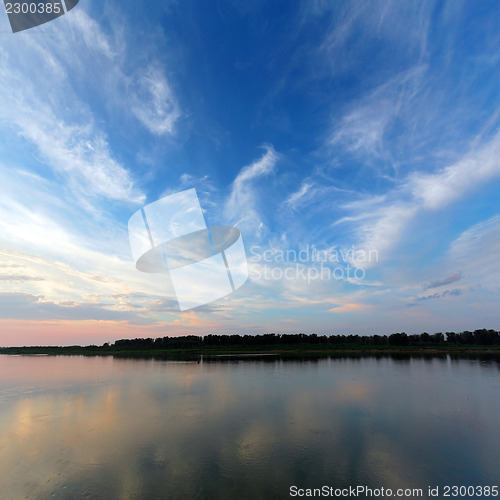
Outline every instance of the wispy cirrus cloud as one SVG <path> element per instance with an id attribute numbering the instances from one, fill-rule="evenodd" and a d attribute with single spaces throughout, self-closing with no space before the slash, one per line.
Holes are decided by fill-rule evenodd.
<path id="1" fill-rule="evenodd" d="M 144 200 L 144 195 L 135 187 L 130 171 L 115 158 L 110 148 L 106 134 L 98 125 L 86 105 L 67 86 L 64 58 L 57 46 L 52 47 L 53 40 L 49 37 L 39 37 L 35 48 L 32 38 L 26 36 L 7 41 L 8 44 L 16 43 L 16 59 L 4 52 L 0 64 L 0 91 L 9 98 L 3 101 L 0 110 L 0 125 L 5 130 L 16 133 L 25 141 L 28 148 L 35 148 L 41 161 L 66 180 L 69 188 L 81 199 L 95 196 L 136 203 Z M 67 111 L 72 108 L 71 116 Z M 44 45 L 49 43 L 50 49 Z M 61 43 L 61 48 L 67 44 Z"/>
<path id="2" fill-rule="evenodd" d="M 220 195 L 216 187 L 214 182 L 208 174 L 198 176 L 185 172 L 178 178 L 177 182 L 171 182 L 168 188 L 161 193 L 158 198 L 161 198 L 172 195 L 185 190 L 193 188 L 196 189 L 197 195 L 199 198 L 202 209 L 206 214 L 207 207 L 217 212 L 217 219 L 220 219 L 220 209 L 221 205 L 220 200 Z"/>
<path id="3" fill-rule="evenodd" d="M 481 187 L 488 181 L 500 177 L 500 134 L 496 134 L 486 143 L 476 147 L 465 154 L 463 158 L 443 168 L 437 169 L 434 173 L 420 172 L 412 173 L 395 188 L 382 196 L 369 196 L 364 205 L 366 209 L 347 203 L 343 207 L 350 211 L 349 215 L 336 221 L 335 225 L 341 222 L 351 224 L 360 246 L 374 248 L 378 250 L 382 259 L 387 260 L 393 248 L 399 244 L 416 216 L 430 217 L 430 213 L 441 210 Z"/>
<path id="4" fill-rule="evenodd" d="M 331 25 L 320 48 L 322 54 L 328 56 L 327 63 L 331 64 L 332 71 L 343 72 L 360 61 L 348 55 L 354 50 L 358 53 L 366 49 L 366 45 L 371 40 L 379 40 L 398 41 L 403 50 L 416 51 L 416 57 L 420 56 L 427 46 L 429 23 L 430 5 L 415 3 L 403 3 L 392 0 L 386 1 L 378 0 L 369 4 L 359 0 L 340 5 L 329 2 L 309 2 L 306 8 L 310 15 L 317 16 L 329 15 Z"/>
<path id="5" fill-rule="evenodd" d="M 407 123 L 412 120 L 413 109 L 415 105 L 414 98 L 419 92 L 426 69 L 424 66 L 417 66 L 393 77 L 373 90 L 361 100 L 356 102 L 344 115 L 339 122 L 335 122 L 331 136 L 328 141 L 329 146 L 333 148 L 339 147 L 351 153 L 361 155 L 365 160 L 370 161 L 377 159 L 391 160 L 388 134 L 394 137 L 396 121 Z"/>
<path id="6" fill-rule="evenodd" d="M 247 228 L 247 230 L 257 234 L 263 226 L 263 216 L 259 207 L 258 195 L 254 185 L 257 180 L 268 176 L 274 171 L 279 155 L 272 146 L 266 146 L 265 154 L 261 158 L 242 168 L 234 180 L 231 186 L 231 192 L 225 204 L 225 211 L 231 221 L 237 226 Z"/>
<path id="7" fill-rule="evenodd" d="M 460 160 L 433 173 L 415 173 L 408 178 L 407 186 L 415 199 L 422 207 L 432 209 L 439 209 L 459 199 L 472 189 L 476 188 L 495 178 L 500 176 L 500 134 L 496 134 L 488 143 L 469 152 Z"/>
<path id="8" fill-rule="evenodd" d="M 166 134 L 172 134 L 176 123 L 181 114 L 179 106 L 164 72 L 157 66 L 151 65 L 142 72 L 136 75 L 131 85 L 132 96 L 131 111 L 144 126 L 152 133 L 160 136 Z"/>
<path id="9" fill-rule="evenodd" d="M 139 203 L 145 199 L 145 195 L 138 189 L 134 185 L 130 171 L 123 166 L 113 157 L 104 134 L 94 128 L 93 123 L 79 124 L 65 122 L 56 117 L 51 110 L 41 106 L 35 106 L 24 115 L 14 108 L 10 114 L 11 124 L 16 124 L 21 135 L 31 143 L 36 146 L 45 162 L 65 177 L 71 190 L 78 194 L 79 198 L 99 196 L 116 200 Z M 29 104 L 24 93 L 23 102 L 20 106 L 25 107 Z"/>
<path id="10" fill-rule="evenodd" d="M 181 112 L 162 65 L 154 60 L 141 67 L 140 63 L 131 68 L 127 67 L 127 43 L 119 32 L 107 32 L 83 9 L 76 9 L 47 36 L 35 37 L 23 34 L 13 40 L 7 38 L 0 62 L 0 92 L 9 97 L 0 107 L 0 125 L 17 134 L 38 151 L 39 159 L 67 181 L 68 186 L 82 202 L 87 197 L 100 197 L 133 203 L 142 203 L 146 197 L 137 186 L 130 167 L 122 162 L 114 152 L 105 128 L 101 125 L 102 117 L 96 113 L 87 90 L 91 91 L 121 113 L 135 118 L 153 135 L 171 135 Z M 95 72 L 102 74 L 102 81 L 98 83 L 87 67 L 93 67 Z M 83 203 L 89 210 L 92 204 Z M 9 50 L 10 45 L 15 45 L 15 50 Z"/>
<path id="11" fill-rule="evenodd" d="M 299 190 L 292 193 L 286 198 L 285 203 L 287 205 L 291 208 L 294 209 L 302 202 L 306 199 L 310 198 L 312 192 L 314 191 L 313 184 L 308 182 L 303 182 L 300 187 Z"/>
<path id="12" fill-rule="evenodd" d="M 69 69 L 75 70 L 93 91 L 105 98 L 108 106 L 113 106 L 126 114 L 132 114 L 150 133 L 161 136 L 173 134 L 176 122 L 181 116 L 180 107 L 169 80 L 166 67 L 150 54 L 146 57 L 136 53 L 131 42 L 126 36 L 126 32 L 120 23 L 126 23 L 119 10 L 115 10 L 110 21 L 111 26 L 107 31 L 83 9 L 73 12 L 66 24 L 49 40 L 37 50 L 42 50 L 46 59 L 51 60 L 54 64 L 62 63 L 60 74 L 69 73 Z M 87 70 L 89 66 L 94 67 L 101 75 L 100 81 L 90 80 Z M 76 52 L 80 57 L 74 57 Z"/>
<path id="13" fill-rule="evenodd" d="M 465 77 L 455 66 L 460 48 L 454 43 L 460 36 L 460 32 L 450 20 L 465 15 L 463 6 L 449 3 L 435 21 L 446 26 L 449 45 L 444 47 L 430 34 L 432 14 L 429 5 L 403 4 L 395 2 L 378 3 L 367 6 L 361 2 L 353 2 L 338 11 L 324 3 L 321 14 L 330 12 L 336 18 L 319 52 L 331 57 L 331 73 L 338 74 L 359 62 L 348 60 L 344 63 L 338 59 L 353 48 L 355 34 L 365 46 L 371 38 L 383 47 L 398 33 L 401 43 L 395 50 L 394 59 L 384 61 L 385 74 L 369 69 L 363 72 L 363 84 L 355 98 L 331 110 L 331 127 L 326 134 L 325 145 L 332 166 L 328 167 L 332 176 L 346 176 L 364 187 L 357 201 L 343 202 L 334 226 L 346 228 L 360 246 L 376 246 L 385 262 L 390 260 L 394 250 L 411 232 L 416 222 L 450 206 L 499 177 L 500 138 L 494 127 L 498 124 L 498 109 L 492 106 L 490 85 L 494 79 L 484 81 L 484 75 L 494 75 L 498 68 L 492 57 L 493 40 L 498 39 L 498 33 L 489 27 L 481 58 L 469 59 L 475 63 L 468 69 L 467 80 L 473 82 L 481 77 L 484 85 L 473 102 L 456 80 Z M 398 50 L 409 50 L 402 58 Z"/>
<path id="14" fill-rule="evenodd" d="M 500 292 L 500 269 L 498 265 L 498 256 L 500 252 L 500 215 L 497 214 L 468 228 L 452 241 L 446 254 L 446 260 L 450 266 L 460 269 L 465 283 L 470 286 L 488 291 Z"/>

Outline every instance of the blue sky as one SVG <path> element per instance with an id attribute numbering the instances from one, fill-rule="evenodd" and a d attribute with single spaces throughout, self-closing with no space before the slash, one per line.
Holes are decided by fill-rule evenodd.
<path id="1" fill-rule="evenodd" d="M 12 35 L 6 14 L 0 20 L 0 345 L 98 343 L 126 337 L 218 333 L 280 332 L 386 334 L 398 331 L 413 333 L 499 327 L 500 237 L 500 5 L 494 2 L 353 2 L 337 1 L 279 2 L 148 2 L 82 0 L 70 13 L 39 27 Z M 159 198 L 195 187 L 209 225 L 232 225 L 240 229 L 246 247 L 250 278 L 237 292 L 205 306 L 181 313 L 168 275 L 150 275 L 135 270 L 126 229 L 129 217 L 143 206 Z M 313 248 L 328 258 L 323 262 L 313 260 Z"/>

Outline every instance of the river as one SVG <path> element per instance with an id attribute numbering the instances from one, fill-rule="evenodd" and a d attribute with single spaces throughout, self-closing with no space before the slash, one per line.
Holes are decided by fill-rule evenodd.
<path id="1" fill-rule="evenodd" d="M 361 499 L 381 493 L 421 489 L 406 498 L 432 498 L 429 487 L 443 499 L 447 487 L 462 487 L 460 498 L 478 498 L 479 487 L 498 488 L 500 476 L 500 359 L 437 357 L 345 357 L 310 360 L 286 361 L 272 357 L 257 359 L 216 358 L 188 361 L 72 356 L 4 356 L 0 357 L 0 487 L 2 500 L 37 499 L 247 499 L 299 498 L 303 494 L 342 494 L 360 487 Z"/>

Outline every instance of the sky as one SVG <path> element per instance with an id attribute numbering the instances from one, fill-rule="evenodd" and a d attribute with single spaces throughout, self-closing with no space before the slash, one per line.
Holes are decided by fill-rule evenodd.
<path id="1" fill-rule="evenodd" d="M 42 26 L 12 34 L 5 11 L 0 14 L 0 345 L 47 345 L 100 344 L 122 338 L 217 334 L 305 333 L 330 334 L 378 334 L 458 331 L 500 327 L 500 4 L 496 2 L 355 1 L 166 1 L 151 2 L 82 0 L 72 11 Z M 249 280 L 233 293 L 202 306 L 181 311 L 169 273 L 147 273 L 137 270 L 129 242 L 128 221 L 135 212 L 161 198 L 195 188 L 207 226 L 232 226 L 240 230 L 247 256 Z"/>

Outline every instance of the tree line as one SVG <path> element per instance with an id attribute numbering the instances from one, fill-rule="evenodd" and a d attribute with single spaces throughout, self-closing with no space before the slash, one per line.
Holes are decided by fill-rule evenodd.
<path id="1" fill-rule="evenodd" d="M 482 346 L 500 345 L 500 332 L 493 330 L 480 329 L 473 332 L 465 331 L 459 333 L 451 332 L 430 334 L 426 332 L 419 334 L 408 335 L 404 332 L 387 335 L 373 335 L 369 336 L 355 335 L 322 335 L 301 333 L 297 334 L 278 334 L 274 333 L 253 335 L 222 335 L 210 334 L 203 336 L 194 336 L 150 338 L 120 339 L 111 344 L 104 344 L 101 348 L 117 350 L 152 350 L 230 347 L 287 346 L 311 345 L 336 346 L 433 346 L 445 345 Z"/>
<path id="2" fill-rule="evenodd" d="M 34 354 L 41 353 L 50 354 L 107 353 L 139 351 L 159 351 L 192 349 L 197 350 L 210 349 L 231 349 L 238 350 L 268 348 L 285 349 L 311 349 L 324 350 L 339 348 L 378 348 L 404 346 L 419 348 L 474 346 L 481 347 L 500 346 L 500 332 L 494 330 L 480 329 L 472 332 L 464 331 L 459 333 L 451 332 L 439 332 L 431 334 L 424 332 L 420 334 L 408 335 L 404 332 L 396 333 L 389 335 L 322 335 L 301 333 L 297 334 L 278 334 L 274 333 L 253 335 L 222 335 L 210 334 L 203 336 L 196 336 L 192 335 L 177 337 L 144 338 L 124 339 L 117 340 L 113 343 L 105 343 L 101 346 L 94 345 L 80 346 L 76 345 L 61 347 L 52 346 L 10 347 L 0 347 L 0 354 Z"/>

